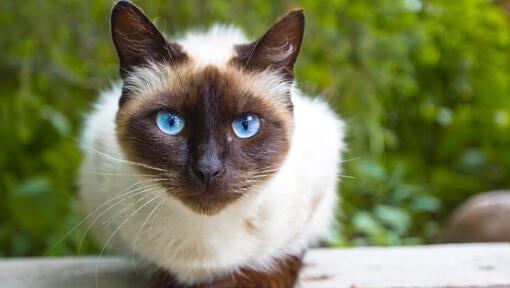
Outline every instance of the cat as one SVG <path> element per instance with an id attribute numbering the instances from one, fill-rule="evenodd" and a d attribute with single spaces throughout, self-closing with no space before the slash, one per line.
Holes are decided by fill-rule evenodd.
<path id="1" fill-rule="evenodd" d="M 301 47 L 304 31 L 304 13 L 302 9 L 292 10 L 282 17 L 257 41 L 249 42 L 240 30 L 226 26 L 215 26 L 205 33 L 190 33 L 178 41 L 167 41 L 140 8 L 128 1 L 116 2 L 111 14 L 111 34 L 120 62 L 121 84 L 102 94 L 98 103 L 86 122 L 82 141 L 84 157 L 80 172 L 80 198 L 91 224 L 104 245 L 152 264 L 157 268 L 153 282 L 154 287 L 293 287 L 296 283 L 304 251 L 326 237 L 333 221 L 338 198 L 336 193 L 343 143 L 344 124 L 324 101 L 303 96 L 294 82 L 294 65 Z"/>

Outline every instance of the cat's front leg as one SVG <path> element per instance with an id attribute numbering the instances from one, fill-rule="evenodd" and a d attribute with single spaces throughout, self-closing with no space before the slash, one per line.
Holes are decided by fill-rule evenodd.
<path id="1" fill-rule="evenodd" d="M 197 288 L 290 288 L 294 287 L 297 282 L 298 275 L 302 265 L 302 255 L 298 256 L 288 256 L 279 260 L 271 271 L 264 272 L 248 269 L 243 269 L 225 279 L 217 281 L 212 283 L 199 285 Z"/>
<path id="2" fill-rule="evenodd" d="M 175 277 L 170 273 L 168 271 L 160 270 L 159 270 L 152 275 L 151 288 L 194 288 L 183 284 L 179 283 Z"/>
<path id="3" fill-rule="evenodd" d="M 301 268 L 303 255 L 298 256 L 288 256 L 277 261 L 272 270 L 264 272 L 250 269 L 242 269 L 226 278 L 210 283 L 200 284 L 192 287 L 179 284 L 172 275 L 167 272 L 157 272 L 154 276 L 151 288 L 290 288 L 294 287 L 297 282 L 298 275 Z"/>

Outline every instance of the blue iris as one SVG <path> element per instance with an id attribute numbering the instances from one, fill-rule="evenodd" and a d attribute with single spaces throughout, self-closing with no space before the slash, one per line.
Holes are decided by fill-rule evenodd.
<path id="1" fill-rule="evenodd" d="M 248 138 L 254 136 L 260 130 L 261 122 L 259 118 L 255 114 L 247 113 L 248 114 L 243 114 L 235 119 L 232 123 L 232 127 L 236 135 L 240 138 Z"/>
<path id="2" fill-rule="evenodd" d="M 176 135 L 181 132 L 184 127 L 185 121 L 184 123 L 184 119 L 175 113 L 167 111 L 159 111 L 156 117 L 156 123 L 159 129 L 163 132 L 170 135 Z"/>

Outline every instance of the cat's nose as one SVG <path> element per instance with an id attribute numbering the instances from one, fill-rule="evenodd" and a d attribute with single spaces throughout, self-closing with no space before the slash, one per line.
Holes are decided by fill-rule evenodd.
<path id="1" fill-rule="evenodd" d="M 205 184 L 209 184 L 215 180 L 221 173 L 222 169 L 222 164 L 220 160 L 216 157 L 204 157 L 196 162 L 193 168 L 193 171 L 197 178 Z"/>

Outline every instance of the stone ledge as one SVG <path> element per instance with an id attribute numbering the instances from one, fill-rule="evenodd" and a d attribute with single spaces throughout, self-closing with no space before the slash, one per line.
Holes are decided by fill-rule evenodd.
<path id="1" fill-rule="evenodd" d="M 330 250 L 325 249 L 315 250 L 306 256 L 306 266 L 301 275 L 303 287 L 318 288 L 332 288 L 336 287 L 361 288 L 431 287 L 460 287 L 510 287 L 510 243 L 503 243 L 499 244 L 483 244 L 439 245 L 404 247 L 378 248 L 362 248 Z"/>
<path id="2" fill-rule="evenodd" d="M 300 288 L 404 288 L 408 287 L 419 288 L 423 287 L 446 288 L 497 288 L 510 287 L 510 243 L 483 244 L 439 245 L 383 248 L 315 249 L 308 252 L 305 259 L 305 267 L 301 274 Z M 116 257 L 71 257 L 69 258 L 40 258 L 6 259 L 0 261 L 0 287 L 101 287 L 124 288 L 147 287 L 148 279 L 140 272 L 136 272 L 130 260 Z"/>

